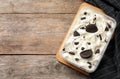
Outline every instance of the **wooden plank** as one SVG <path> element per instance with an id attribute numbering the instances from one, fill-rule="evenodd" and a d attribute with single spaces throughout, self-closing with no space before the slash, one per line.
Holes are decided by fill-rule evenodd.
<path id="1" fill-rule="evenodd" d="M 0 78 L 3 79 L 86 79 L 86 77 L 80 73 L 67 67 L 68 66 L 63 65 L 56 61 L 56 59 L 54 55 L 13 55 L 9 56 L 3 55 L 4 56 L 0 56 Z"/>
<path id="2" fill-rule="evenodd" d="M 55 54 L 57 51 L 64 37 L 67 32 L 69 27 L 71 24 L 74 17 L 74 14 L 0 14 L 0 54 Z"/>
<path id="3" fill-rule="evenodd" d="M 76 13 L 78 8 L 79 8 L 79 5 L 84 1 L 80 0 L 0 0 L 0 13 Z"/>

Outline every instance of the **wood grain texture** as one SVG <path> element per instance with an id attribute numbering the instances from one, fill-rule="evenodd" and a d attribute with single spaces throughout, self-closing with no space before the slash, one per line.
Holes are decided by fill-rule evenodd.
<path id="1" fill-rule="evenodd" d="M 57 51 L 61 43 L 71 24 L 74 17 L 74 14 L 0 14 L 0 54 L 55 54 Z"/>
<path id="2" fill-rule="evenodd" d="M 3 55 L 5 56 L 0 56 L 0 78 L 3 79 L 86 79 L 86 76 L 85 76 L 78 72 L 69 68 L 64 65 L 61 64 L 57 62 L 55 56 L 53 55 L 18 55 L 20 56 L 16 55 L 7 56 Z"/>
<path id="3" fill-rule="evenodd" d="M 0 13 L 76 13 L 79 6 L 82 2 L 82 0 L 0 0 Z"/>
<path id="4" fill-rule="evenodd" d="M 55 55 L 48 55 L 51 54 L 55 54 L 57 51 L 64 37 L 68 30 L 69 26 L 70 26 L 75 15 L 74 13 L 76 13 L 79 7 L 79 5 L 84 1 L 80 0 L 0 0 L 0 54 L 7 54 L 5 55 L 0 55 L 0 79 L 86 79 L 86 77 L 80 73 L 67 67 L 67 66 L 61 64 L 56 60 Z M 39 55 L 28 55 L 30 54 L 41 54 Z M 18 54 L 28 54 L 26 55 L 16 55 Z M 15 55 L 9 55 L 11 54 L 17 54 Z"/>

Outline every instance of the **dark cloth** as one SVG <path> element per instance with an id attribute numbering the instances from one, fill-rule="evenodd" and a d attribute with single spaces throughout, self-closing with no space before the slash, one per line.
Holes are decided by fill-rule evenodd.
<path id="1" fill-rule="evenodd" d="M 106 14 L 114 18 L 117 22 L 117 26 L 115 31 L 114 36 L 111 40 L 105 53 L 101 62 L 100 63 L 100 64 L 96 71 L 90 74 L 91 75 L 87 78 L 90 79 L 120 79 L 120 0 L 84 0 L 87 2 L 91 4 L 100 8 L 105 11 Z"/>

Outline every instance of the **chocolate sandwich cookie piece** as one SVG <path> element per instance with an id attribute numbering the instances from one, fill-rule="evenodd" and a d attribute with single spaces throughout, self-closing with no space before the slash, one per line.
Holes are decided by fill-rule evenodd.
<path id="1" fill-rule="evenodd" d="M 81 57 L 85 59 L 90 58 L 91 58 L 93 53 L 91 49 L 83 51 L 80 53 L 80 55 Z"/>
<path id="2" fill-rule="evenodd" d="M 86 31 L 90 33 L 94 33 L 98 31 L 98 29 L 96 25 L 97 24 L 90 24 L 86 26 Z"/>
<path id="3" fill-rule="evenodd" d="M 81 20 L 87 19 L 86 18 L 86 17 L 82 17 Z"/>
<path id="4" fill-rule="evenodd" d="M 108 42 L 106 39 L 103 41 L 107 43 Z"/>
<path id="5" fill-rule="evenodd" d="M 84 15 L 87 15 L 87 12 L 84 12 Z"/>
<path id="6" fill-rule="evenodd" d="M 76 36 L 80 36 L 80 34 L 76 31 L 74 31 L 73 35 Z"/>
<path id="7" fill-rule="evenodd" d="M 106 26 L 105 31 L 109 31 L 109 28 L 107 27 Z"/>
<path id="8" fill-rule="evenodd" d="M 79 61 L 79 58 L 75 58 L 75 61 Z"/>
<path id="9" fill-rule="evenodd" d="M 92 20 L 95 21 L 96 21 L 96 17 Z"/>
<path id="10" fill-rule="evenodd" d="M 86 48 L 82 47 L 81 50 L 84 50 Z"/>
<path id="11" fill-rule="evenodd" d="M 92 68 L 92 63 L 90 62 L 86 62 L 90 65 L 87 67 Z"/>
<path id="12" fill-rule="evenodd" d="M 97 49 L 95 53 L 95 54 L 100 53 L 100 49 Z"/>
<path id="13" fill-rule="evenodd" d="M 65 51 L 65 48 L 63 48 L 63 51 Z"/>
<path id="14" fill-rule="evenodd" d="M 75 55 L 75 53 L 73 52 L 69 52 L 70 55 Z"/>
<path id="15" fill-rule="evenodd" d="M 101 34 L 99 34 L 100 40 L 102 40 L 102 38 Z"/>
<path id="16" fill-rule="evenodd" d="M 85 27 L 81 27 L 80 29 L 85 29 Z"/>
<path id="17" fill-rule="evenodd" d="M 93 23 L 96 23 L 96 17 L 93 18 Z"/>
<path id="18" fill-rule="evenodd" d="M 78 47 L 76 47 L 76 50 L 78 50 Z"/>
<path id="19" fill-rule="evenodd" d="M 86 43 L 89 45 L 91 45 L 91 43 L 89 42 Z"/>
<path id="20" fill-rule="evenodd" d="M 96 36 L 100 38 L 101 41 L 102 39 L 102 37 L 100 33 L 99 35 Z"/>
<path id="21" fill-rule="evenodd" d="M 107 25 L 110 29 L 111 27 L 111 26 L 108 22 Z"/>
<path id="22" fill-rule="evenodd" d="M 80 43 L 78 42 L 74 42 L 75 45 L 78 45 Z"/>
<path id="23" fill-rule="evenodd" d="M 82 37 L 85 38 L 85 36 Z"/>
<path id="24" fill-rule="evenodd" d="M 107 25 L 105 29 L 105 31 L 110 31 L 108 30 L 112 27 L 111 26 L 108 22 Z"/>

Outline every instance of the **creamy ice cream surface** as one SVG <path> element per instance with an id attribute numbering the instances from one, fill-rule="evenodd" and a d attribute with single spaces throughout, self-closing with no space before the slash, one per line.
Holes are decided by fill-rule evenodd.
<path id="1" fill-rule="evenodd" d="M 78 13 L 76 17 L 75 22 L 74 22 L 69 30 L 60 50 L 60 54 L 63 59 L 69 63 L 85 71 L 90 73 L 95 71 L 99 64 L 103 56 L 111 38 L 115 29 L 116 25 L 116 23 L 114 19 L 102 13 L 98 12 L 93 9 L 87 7 L 83 7 Z"/>

